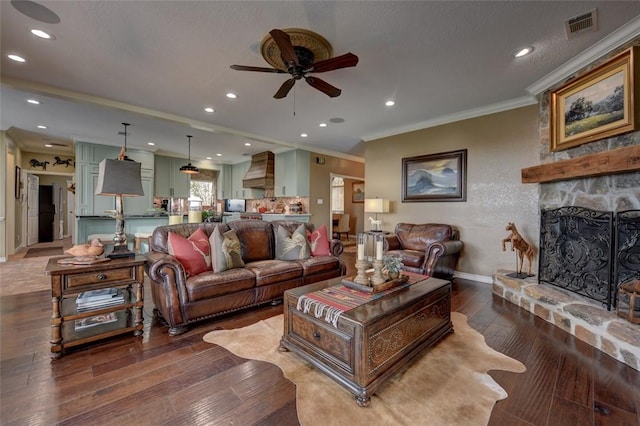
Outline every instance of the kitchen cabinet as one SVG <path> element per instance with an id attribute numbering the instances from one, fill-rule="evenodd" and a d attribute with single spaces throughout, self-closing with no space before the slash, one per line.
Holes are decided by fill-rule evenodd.
<path id="1" fill-rule="evenodd" d="M 232 173 L 231 196 L 225 198 L 259 199 L 264 197 L 264 189 L 252 188 L 243 188 L 243 180 L 252 163 L 249 161 L 246 162 L 240 163 L 232 165 Z"/>
<path id="2" fill-rule="evenodd" d="M 75 172 L 76 192 L 76 215 L 80 216 L 97 215 L 104 215 L 105 210 L 113 210 L 115 206 L 115 197 L 95 195 L 99 173 L 99 162 L 106 158 L 117 158 L 121 149 L 118 147 L 99 145 L 79 141 L 76 145 L 76 168 Z M 139 197 L 124 197 L 124 214 L 145 214 L 153 205 L 154 154 L 150 152 L 138 150 L 127 150 L 127 156 L 131 159 L 141 163 L 141 178 L 144 195 Z"/>
<path id="3" fill-rule="evenodd" d="M 275 169 L 275 180 L 274 195 L 284 197 L 301 196 L 305 197 L 309 195 L 310 167 L 310 152 L 304 150 L 296 149 L 285 152 L 276 154 L 274 163 Z"/>
<path id="4" fill-rule="evenodd" d="M 188 163 L 186 159 L 159 156 L 155 156 L 155 174 L 154 195 L 157 197 L 173 197 L 188 198 L 190 194 L 190 179 L 189 175 L 180 172 L 180 167 Z"/>

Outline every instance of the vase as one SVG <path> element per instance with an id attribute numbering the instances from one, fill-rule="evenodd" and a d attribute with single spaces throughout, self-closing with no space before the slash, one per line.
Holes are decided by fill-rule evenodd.
<path id="1" fill-rule="evenodd" d="M 400 277 L 400 272 L 398 271 L 388 271 L 388 275 L 389 279 L 394 280 Z"/>

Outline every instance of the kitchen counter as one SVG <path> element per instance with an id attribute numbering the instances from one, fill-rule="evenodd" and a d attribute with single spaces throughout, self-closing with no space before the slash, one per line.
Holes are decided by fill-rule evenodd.
<path id="1" fill-rule="evenodd" d="M 309 222 L 311 214 L 297 213 L 282 214 L 270 213 L 262 213 L 262 220 L 268 221 L 285 220 L 292 220 L 300 222 Z"/>

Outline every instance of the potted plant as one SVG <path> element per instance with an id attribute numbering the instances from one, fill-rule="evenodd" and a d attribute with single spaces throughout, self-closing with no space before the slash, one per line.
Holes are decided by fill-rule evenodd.
<path id="1" fill-rule="evenodd" d="M 403 263 L 401 262 L 400 258 L 392 256 L 384 256 L 383 261 L 384 270 L 386 270 L 387 274 L 390 279 L 394 279 L 398 278 L 403 267 Z"/>

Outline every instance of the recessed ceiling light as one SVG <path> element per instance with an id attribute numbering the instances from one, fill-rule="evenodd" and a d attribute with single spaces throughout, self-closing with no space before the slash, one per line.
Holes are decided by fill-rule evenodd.
<path id="1" fill-rule="evenodd" d="M 392 100 L 389 100 L 385 102 L 385 105 L 388 107 L 394 106 L 395 104 L 396 103 Z"/>
<path id="2" fill-rule="evenodd" d="M 13 54 L 8 54 L 7 57 L 12 60 L 14 61 L 23 63 L 27 61 L 26 60 L 20 56 Z"/>
<path id="3" fill-rule="evenodd" d="M 28 99 L 27 102 L 31 104 L 37 105 L 41 104 L 39 103 L 41 102 L 35 99 Z"/>
<path id="4" fill-rule="evenodd" d="M 155 143 L 151 142 L 148 142 L 147 145 L 151 146 L 155 146 Z"/>
<path id="5" fill-rule="evenodd" d="M 245 142 L 244 145 L 247 146 L 251 146 L 251 143 L 249 142 Z"/>
<path id="6" fill-rule="evenodd" d="M 226 97 L 230 99 L 236 99 L 237 97 L 238 96 L 234 93 L 230 92 L 226 94 Z"/>
<path id="7" fill-rule="evenodd" d="M 517 59 L 518 58 L 525 56 L 529 54 L 534 50 L 533 47 L 526 47 L 521 49 L 514 55 Z"/>
<path id="8" fill-rule="evenodd" d="M 213 158 L 209 156 L 208 156 L 204 158 L 208 159 L 206 160 L 210 160 Z"/>
<path id="9" fill-rule="evenodd" d="M 42 30 L 36 29 L 32 29 L 31 32 L 34 35 L 40 38 L 47 39 L 55 39 L 55 37 L 53 35 Z"/>
<path id="10" fill-rule="evenodd" d="M 304 133 L 300 133 L 302 134 L 300 136 L 304 138 L 308 137 L 308 134 Z"/>
<path id="11" fill-rule="evenodd" d="M 37 128 L 42 129 L 47 129 L 47 126 L 43 125 L 37 125 Z"/>
<path id="12" fill-rule="evenodd" d="M 223 155 L 220 153 L 216 153 L 216 156 L 220 157 Z"/>
<path id="13" fill-rule="evenodd" d="M 319 127 L 327 127 L 327 124 L 325 123 L 321 123 L 320 122 Z"/>
<path id="14" fill-rule="evenodd" d="M 205 112 L 209 113 L 213 113 L 214 112 L 214 108 L 210 107 L 206 107 L 205 109 L 204 107 Z"/>
<path id="15" fill-rule="evenodd" d="M 51 144 L 45 144 L 44 146 L 48 148 L 52 148 L 54 146 Z"/>

